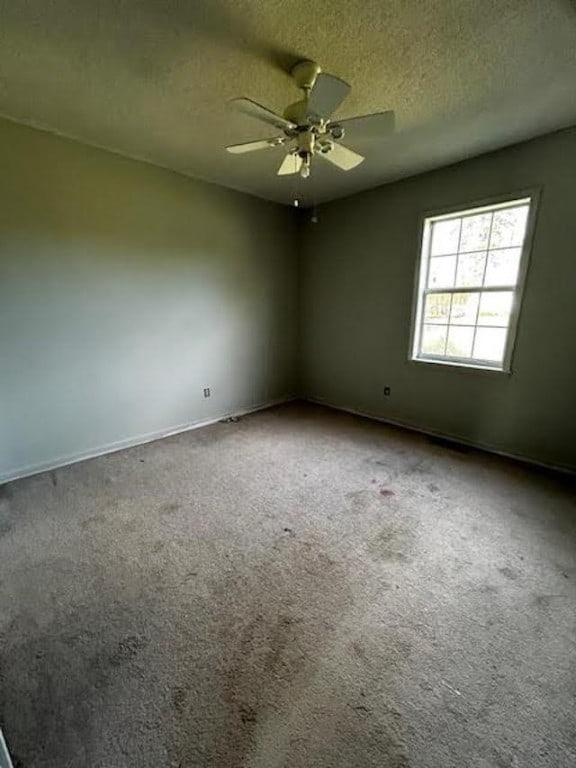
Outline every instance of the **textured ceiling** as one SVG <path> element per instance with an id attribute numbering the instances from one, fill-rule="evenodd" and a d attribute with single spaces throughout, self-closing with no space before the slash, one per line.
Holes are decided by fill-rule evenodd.
<path id="1" fill-rule="evenodd" d="M 310 202 L 312 191 L 320 202 L 445 164 L 576 123 L 576 7 L 572 0 L 91 0 L 0 0 L 0 112 L 7 117 L 279 202 L 290 202 L 295 193 Z M 393 108 L 397 117 L 397 134 L 386 142 L 347 142 L 367 157 L 366 162 L 347 174 L 319 160 L 309 181 L 274 176 L 282 155 L 281 148 L 239 157 L 225 153 L 224 145 L 273 135 L 275 131 L 227 108 L 230 98 L 246 95 L 279 111 L 299 95 L 285 71 L 300 57 L 316 59 L 325 70 L 350 81 L 354 89 L 337 115 L 341 117 Z"/>

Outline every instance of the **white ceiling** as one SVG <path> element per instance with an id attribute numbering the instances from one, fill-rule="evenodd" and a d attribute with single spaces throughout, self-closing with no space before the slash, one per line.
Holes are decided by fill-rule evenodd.
<path id="1" fill-rule="evenodd" d="M 324 201 L 439 166 L 576 123 L 576 4 L 571 0 L 90 0 L 0 0 L 0 112 L 7 117 L 279 202 L 291 202 L 297 183 L 299 196 Z M 337 115 L 341 117 L 393 108 L 397 117 L 397 134 L 386 142 L 348 142 L 368 160 L 347 174 L 319 160 L 309 181 L 274 176 L 283 153 L 280 148 L 246 156 L 231 156 L 222 149 L 227 144 L 274 135 L 275 131 L 227 108 L 227 101 L 242 94 L 280 111 L 299 94 L 286 72 L 298 58 L 314 58 L 324 69 L 349 81 L 354 89 Z"/>

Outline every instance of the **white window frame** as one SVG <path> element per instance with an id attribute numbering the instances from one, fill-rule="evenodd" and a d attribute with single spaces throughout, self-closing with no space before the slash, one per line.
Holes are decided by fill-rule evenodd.
<path id="1" fill-rule="evenodd" d="M 538 190 L 530 190 L 437 211 L 427 212 L 422 215 L 421 220 L 418 257 L 416 270 L 410 339 L 410 353 L 409 360 L 413 362 L 505 373 L 512 373 L 512 361 L 529 261 L 540 194 Z M 529 211 L 520 260 L 518 275 L 510 317 L 502 365 L 491 361 L 445 356 L 427 355 L 419 352 L 422 329 L 425 298 L 429 292 L 426 288 L 429 266 L 432 223 L 453 218 L 460 218 L 517 206 L 524 203 L 529 203 Z M 462 287 L 436 292 L 455 293 L 479 292 L 478 287 Z M 491 286 L 482 288 L 482 292 L 505 290 L 510 290 L 510 286 Z"/>

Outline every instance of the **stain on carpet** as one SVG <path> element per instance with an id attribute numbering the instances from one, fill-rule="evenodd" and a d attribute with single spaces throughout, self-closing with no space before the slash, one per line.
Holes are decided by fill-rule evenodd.
<path id="1" fill-rule="evenodd" d="M 177 687 L 172 690 L 171 697 L 171 706 L 174 711 L 179 714 L 181 714 L 185 711 L 188 696 L 188 692 L 185 688 L 181 687 Z"/>
<path id="2" fill-rule="evenodd" d="M 111 667 L 117 667 L 134 659 L 139 653 L 141 649 L 145 647 L 147 643 L 146 639 L 138 635 L 128 635 L 120 640 L 113 652 L 109 656 L 108 661 Z"/>
<path id="3" fill-rule="evenodd" d="M 408 478 L 412 479 L 412 476 L 425 476 L 431 474 L 429 461 L 423 458 L 421 459 L 417 459 L 414 461 L 409 461 L 404 470 L 403 474 L 408 476 Z"/>
<path id="4" fill-rule="evenodd" d="M 174 502 L 166 502 L 159 507 L 158 511 L 160 515 L 173 515 L 181 509 L 181 504 Z"/>
<path id="5" fill-rule="evenodd" d="M 174 765 L 241 766 L 259 749 L 261 732 L 287 704 L 296 691 L 306 688 L 323 656 L 323 650 L 339 614 L 349 605 L 350 597 L 342 564 L 323 550 L 314 539 L 301 540 L 282 533 L 285 545 L 274 550 L 270 557 L 245 563 L 229 557 L 228 572 L 217 578 L 211 591 L 211 604 L 215 615 L 223 617 L 217 646 L 227 650 L 217 671 L 213 669 L 210 686 L 213 692 L 212 719 L 219 726 L 216 734 L 212 726 L 210 740 L 203 744 L 194 725 L 198 714 L 189 715 L 188 708 L 182 711 L 180 724 L 174 733 L 169 753 Z"/>
<path id="6" fill-rule="evenodd" d="M 495 595 L 499 593 L 500 589 L 496 586 L 491 584 L 482 584 L 475 588 L 479 592 L 485 594 Z"/>
<path id="7" fill-rule="evenodd" d="M 379 489 L 371 488 L 348 492 L 344 495 L 348 503 L 349 511 L 356 514 L 369 513 L 372 511 L 376 511 L 382 508 L 383 501 L 391 498 L 396 494 L 388 488 Z"/>
<path id="8" fill-rule="evenodd" d="M 390 707 L 378 706 L 378 716 L 375 716 L 369 698 L 349 706 L 343 707 L 335 719 L 331 743 L 327 744 L 320 765 L 325 766 L 345 766 L 376 765 L 388 768 L 410 768 L 405 741 L 402 737 L 402 715 Z"/>
<path id="9" fill-rule="evenodd" d="M 243 725 L 247 727 L 252 727 L 256 724 L 257 720 L 257 715 L 256 710 L 252 707 L 244 705 L 240 705 L 239 710 L 240 718 Z"/>
<path id="10" fill-rule="evenodd" d="M 566 600 L 566 596 L 561 594 L 540 594 L 533 597 L 532 601 L 538 608 L 547 609 L 554 606 L 558 601 Z"/>
<path id="11" fill-rule="evenodd" d="M 394 524 L 381 529 L 377 535 L 369 544 L 369 550 L 372 555 L 381 559 L 399 562 L 405 562 L 409 559 L 413 536 L 411 532 L 407 529 L 398 524 Z"/>
<path id="12" fill-rule="evenodd" d="M 104 525 L 108 523 L 108 519 L 105 514 L 97 513 L 99 514 L 92 515 L 81 522 L 81 527 L 84 529 L 88 529 L 94 526 Z"/>
<path id="13" fill-rule="evenodd" d="M 506 579 L 510 580 L 514 580 L 518 579 L 520 575 L 519 571 L 513 568 L 508 566 L 498 568 L 498 570 Z"/>

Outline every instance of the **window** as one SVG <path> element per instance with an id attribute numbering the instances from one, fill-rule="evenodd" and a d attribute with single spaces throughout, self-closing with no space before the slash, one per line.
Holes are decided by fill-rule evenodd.
<path id="1" fill-rule="evenodd" d="M 488 206 L 426 218 L 424 224 L 413 338 L 412 359 L 430 362 L 454 364 L 494 370 L 509 370 L 510 361 L 521 296 L 522 281 L 526 266 L 527 234 L 532 217 L 533 198 L 528 197 Z"/>

